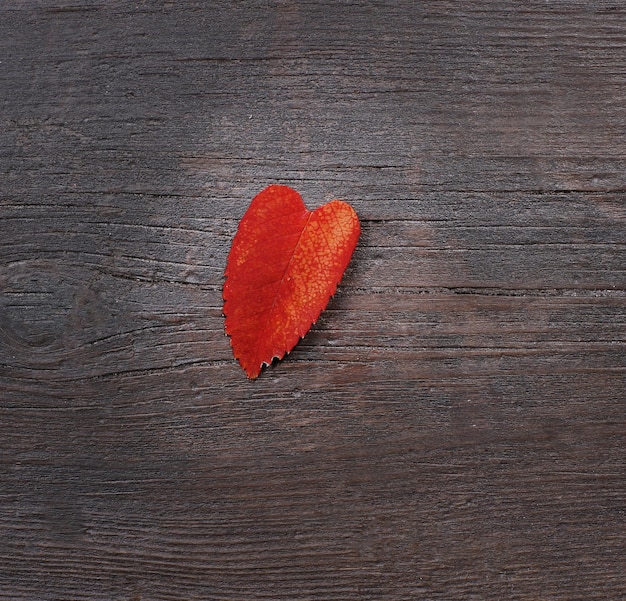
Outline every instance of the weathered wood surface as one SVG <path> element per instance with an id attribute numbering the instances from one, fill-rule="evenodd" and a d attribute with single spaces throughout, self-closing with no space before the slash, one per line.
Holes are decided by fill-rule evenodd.
<path id="1" fill-rule="evenodd" d="M 626 598 L 626 400 L 626 8 L 617 1 L 340 2 L 131 2 L 19 0 L 0 5 L 0 116 L 0 599 L 54 600 L 442 599 L 605 600 Z M 250 383 L 232 358 L 221 315 L 222 274 L 231 238 L 251 197 L 271 182 L 294 185 L 312 208 L 336 196 L 353 204 L 363 221 L 363 237 L 337 295 L 309 335 L 289 357 Z"/>

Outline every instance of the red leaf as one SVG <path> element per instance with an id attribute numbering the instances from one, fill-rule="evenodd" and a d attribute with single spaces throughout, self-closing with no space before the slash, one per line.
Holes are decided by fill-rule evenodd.
<path id="1" fill-rule="evenodd" d="M 223 291 L 226 333 L 230 336 L 233 353 L 250 378 L 257 378 L 264 364 L 269 365 L 274 358 L 280 359 L 294 347 L 315 322 L 333 294 L 348 264 L 360 234 L 360 224 L 356 213 L 347 203 L 334 200 L 313 211 L 308 212 L 298 192 L 286 186 L 271 185 L 256 196 L 241 221 L 231 247 L 225 272 L 226 280 Z"/>

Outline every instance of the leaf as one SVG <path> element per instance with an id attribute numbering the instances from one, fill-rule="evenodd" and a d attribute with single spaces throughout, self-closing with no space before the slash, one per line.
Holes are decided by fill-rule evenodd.
<path id="1" fill-rule="evenodd" d="M 315 322 L 333 294 L 349 262 L 360 235 L 360 223 L 354 210 L 345 202 L 334 200 L 313 211 L 308 211 L 297 191 L 287 186 L 271 185 L 256 196 L 241 221 L 230 251 L 225 272 L 226 279 L 223 291 L 226 334 L 230 336 L 233 353 L 250 378 L 257 378 L 264 364 L 269 365 L 275 357 L 280 359 L 294 347 Z"/>

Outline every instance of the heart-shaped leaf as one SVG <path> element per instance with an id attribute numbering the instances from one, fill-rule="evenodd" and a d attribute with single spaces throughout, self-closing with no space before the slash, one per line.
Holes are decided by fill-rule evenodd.
<path id="1" fill-rule="evenodd" d="M 256 196 L 241 221 L 231 247 L 225 272 L 226 279 L 223 290 L 226 333 L 230 336 L 233 353 L 250 378 L 257 378 L 264 364 L 269 365 L 275 357 L 280 359 L 294 347 L 315 322 L 333 294 L 350 260 L 360 234 L 360 223 L 354 210 L 345 202 L 334 200 L 313 211 L 307 210 L 298 192 L 286 186 L 271 185 Z"/>

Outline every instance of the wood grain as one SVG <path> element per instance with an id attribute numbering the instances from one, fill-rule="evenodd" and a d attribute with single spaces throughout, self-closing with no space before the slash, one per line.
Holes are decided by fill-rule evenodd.
<path id="1" fill-rule="evenodd" d="M 23 0 L 0 5 L 0 570 L 0 598 L 10 600 L 95 600 L 408 599 L 616 600 L 626 597 L 626 404 L 626 9 L 617 2 L 400 1 L 152 2 Z M 289 356 L 250 383 L 232 357 L 221 314 L 223 271 L 232 236 L 252 196 L 271 182 L 293 185 L 312 209 L 335 197 L 352 203 L 364 224 L 361 240 L 337 294 L 314 328 Z"/>

